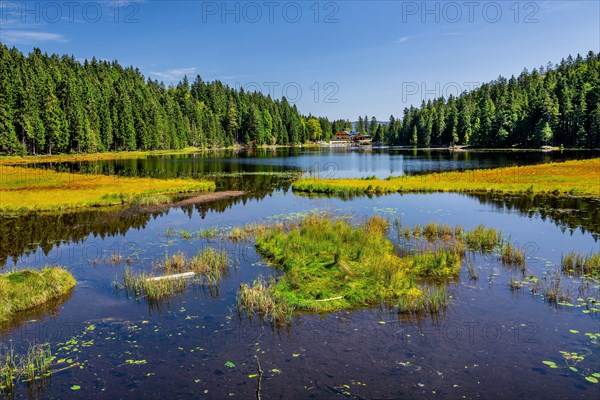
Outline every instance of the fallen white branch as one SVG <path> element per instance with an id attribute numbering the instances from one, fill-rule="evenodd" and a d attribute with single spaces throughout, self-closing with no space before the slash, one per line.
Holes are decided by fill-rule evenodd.
<path id="1" fill-rule="evenodd" d="M 187 273 L 183 273 L 171 275 L 148 278 L 148 281 L 152 281 L 169 280 L 173 279 L 190 278 L 195 276 L 195 272 L 185 272 Z"/>

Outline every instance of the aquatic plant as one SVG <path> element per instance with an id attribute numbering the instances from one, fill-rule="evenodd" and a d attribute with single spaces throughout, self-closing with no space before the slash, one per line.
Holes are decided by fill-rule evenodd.
<path id="1" fill-rule="evenodd" d="M 205 247 L 193 257 L 189 259 L 181 252 L 176 253 L 160 262 L 154 265 L 154 269 L 163 272 L 166 276 L 157 276 L 145 273 L 133 273 L 130 267 L 125 268 L 122 282 L 115 281 L 115 288 L 124 289 L 128 294 L 133 296 L 137 299 L 146 299 L 149 303 L 154 304 L 186 291 L 190 285 L 196 284 L 213 286 L 217 285 L 223 275 L 228 271 L 228 258 L 226 252 L 209 247 Z"/>
<path id="2" fill-rule="evenodd" d="M 470 250 L 489 252 L 498 246 L 501 240 L 501 232 L 495 229 L 491 228 L 487 228 L 482 225 L 478 225 L 476 228 L 470 231 L 466 232 L 465 239 L 467 246 Z"/>
<path id="3" fill-rule="evenodd" d="M 502 248 L 501 257 L 502 263 L 506 265 L 514 266 L 518 266 L 524 268 L 526 259 L 524 251 L 512 245 L 509 240 Z"/>
<path id="4" fill-rule="evenodd" d="M 4 390 L 10 398 L 12 396 L 15 388 L 16 382 L 22 379 L 25 382 L 31 382 L 48 377 L 51 373 L 50 369 L 53 359 L 52 353 L 49 342 L 41 344 L 30 344 L 25 354 L 21 355 L 15 352 L 12 346 L 8 347 L 0 347 L 0 389 Z"/>
<path id="5" fill-rule="evenodd" d="M 269 319 L 274 322 L 284 322 L 290 319 L 294 307 L 289 305 L 275 293 L 275 287 L 276 283 L 275 279 L 271 277 L 268 281 L 261 276 L 254 281 L 251 285 L 245 283 L 241 284 L 237 294 L 237 306 L 239 311 L 244 311 L 250 314 L 255 313 L 259 315 L 263 320 Z"/>
<path id="6" fill-rule="evenodd" d="M 586 275 L 592 277 L 600 277 L 600 252 L 593 253 L 586 256 L 582 254 L 573 252 L 569 252 L 562 257 L 561 264 L 562 271 L 565 273 L 571 273 L 577 275 Z"/>

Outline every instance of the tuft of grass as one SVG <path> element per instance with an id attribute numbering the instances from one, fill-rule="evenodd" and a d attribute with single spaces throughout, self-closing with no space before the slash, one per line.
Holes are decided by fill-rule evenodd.
<path id="1" fill-rule="evenodd" d="M 600 167 L 600 158 L 570 161 L 537 165 L 478 170 L 459 172 L 449 172 L 433 173 L 415 176 L 391 177 L 383 180 L 341 179 L 302 178 L 293 183 L 293 190 L 311 193 L 325 193 L 342 196 L 372 193 L 445 192 L 523 194 L 531 195 L 540 194 L 559 196 L 569 196 L 600 197 L 600 186 L 589 184 L 597 181 Z"/>
<path id="2" fill-rule="evenodd" d="M 213 239 L 217 237 L 218 233 L 218 231 L 216 227 L 211 227 L 213 228 L 209 228 L 198 231 L 198 237 L 202 239 Z"/>
<path id="3" fill-rule="evenodd" d="M 511 290 L 513 291 L 517 291 L 523 288 L 523 283 L 512 276 L 511 277 L 508 284 Z"/>
<path id="4" fill-rule="evenodd" d="M 281 323 L 290 320 L 294 306 L 288 306 L 285 301 L 278 296 L 275 291 L 276 280 L 271 277 L 267 282 L 263 277 L 259 277 L 250 285 L 243 283 L 237 293 L 237 306 L 239 311 L 245 311 L 249 313 L 257 313 L 264 320 L 269 319 L 273 322 Z"/>
<path id="5" fill-rule="evenodd" d="M 468 231 L 465 235 L 465 240 L 468 248 L 471 250 L 487 252 L 491 252 L 497 246 L 498 246 L 501 240 L 501 233 L 493 228 L 487 228 L 482 225 L 478 225 L 474 230 Z"/>
<path id="6" fill-rule="evenodd" d="M 180 230 L 179 233 L 180 237 L 185 240 L 189 240 L 193 237 L 193 233 L 184 230 Z"/>
<path id="7" fill-rule="evenodd" d="M 15 387 L 17 381 L 22 380 L 26 382 L 31 382 L 48 377 L 51 373 L 50 369 L 53 359 L 49 342 L 42 344 L 31 344 L 24 355 L 17 354 L 12 347 L 8 347 L 0 348 L 0 386 L 8 396 L 9 398 L 13 396 Z"/>
<path id="8" fill-rule="evenodd" d="M 506 265 L 513 266 L 517 266 L 523 268 L 525 267 L 525 260 L 526 262 L 525 254 L 523 250 L 511 245 L 510 240 L 502 247 L 501 257 L 502 263 Z"/>
<path id="9" fill-rule="evenodd" d="M 186 291 L 190 285 L 197 284 L 216 286 L 228 269 L 228 258 L 226 252 L 210 247 L 206 247 L 189 260 L 181 251 L 165 259 L 161 262 L 156 264 L 154 268 L 169 276 L 190 272 L 194 272 L 194 277 L 174 277 L 156 280 L 154 275 L 143 273 L 134 274 L 130 268 L 125 268 L 122 282 L 115 282 L 116 289 L 125 289 L 126 293 L 138 299 L 145 299 L 151 304 L 158 304 L 162 301 Z"/>
<path id="10" fill-rule="evenodd" d="M 600 277 L 600 252 L 592 253 L 587 256 L 579 253 L 570 252 L 562 257 L 561 264 L 561 268 L 564 273 L 571 273 L 577 275 L 584 275 L 592 277 Z"/>
<path id="11" fill-rule="evenodd" d="M 71 291 L 76 284 L 76 282 L 72 275 L 65 269 L 58 267 L 49 267 L 47 266 L 39 271 L 31 270 L 25 270 L 0 274 L 0 323 L 6 322 L 17 313 L 37 307 L 67 294 Z"/>

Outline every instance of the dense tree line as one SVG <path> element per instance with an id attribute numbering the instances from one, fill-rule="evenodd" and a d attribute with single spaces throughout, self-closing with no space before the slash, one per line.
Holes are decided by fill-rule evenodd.
<path id="1" fill-rule="evenodd" d="M 27 56 L 0 43 L 0 154 L 49 154 L 59 152 L 88 152 L 130 150 L 176 149 L 187 147 L 226 147 L 236 144 L 279 145 L 304 143 L 310 141 L 329 140 L 340 130 L 352 130 L 352 124 L 346 120 L 330 121 L 323 117 L 304 116 L 284 98 L 277 100 L 260 93 L 233 89 L 219 81 L 205 82 L 198 75 L 191 84 L 186 77 L 175 86 L 166 87 L 163 83 L 146 78 L 134 67 L 124 68 L 116 62 L 93 60 L 80 63 L 70 56 L 47 55 L 36 49 Z M 388 123 L 380 124 L 375 117 L 360 117 L 353 129 L 372 135 L 375 141 L 393 145 L 416 145 L 424 147 L 454 144 L 494 147 L 538 147 L 542 145 L 595 148 L 600 147 L 600 55 L 589 52 L 586 58 L 569 56 L 558 65 L 549 65 L 508 79 L 501 77 L 470 92 L 423 102 L 420 108 L 405 108 L 402 118 L 391 116 Z"/>
<path id="2" fill-rule="evenodd" d="M 457 144 L 501 148 L 519 147 L 528 148 L 546 145 L 586 148 L 600 148 L 600 56 L 590 51 L 585 59 L 581 56 L 564 58 L 558 65 L 549 65 L 529 72 L 525 70 L 517 77 L 513 76 L 509 79 L 501 77 L 472 91 L 464 93 L 457 97 L 439 98 L 422 103 L 420 108 L 413 107 L 405 108 L 401 118 L 391 116 L 388 124 L 382 125 L 374 131 L 369 128 L 375 140 L 394 145 L 416 145 L 424 147 Z M 365 118 L 362 126 L 367 127 Z"/>
<path id="3" fill-rule="evenodd" d="M 124 68 L 116 62 L 93 60 L 80 63 L 71 56 L 46 55 L 36 48 L 27 57 L 17 50 L 0 44 L 0 154 L 48 154 L 60 152 L 88 152 L 133 150 L 178 149 L 189 146 L 204 147 L 226 147 L 235 144 L 295 144 L 315 140 L 329 140 L 337 130 L 345 126 L 347 121 L 332 121 L 327 119 L 301 115 L 297 109 L 284 98 L 275 100 L 258 92 L 246 92 L 228 87 L 219 81 L 205 82 L 198 75 L 191 84 L 186 77 L 175 86 L 166 87 L 163 83 L 146 78 L 134 67 Z"/>

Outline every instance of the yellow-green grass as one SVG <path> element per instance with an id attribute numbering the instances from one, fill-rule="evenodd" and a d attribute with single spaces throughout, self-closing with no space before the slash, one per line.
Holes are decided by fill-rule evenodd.
<path id="1" fill-rule="evenodd" d="M 191 147 L 178 150 L 165 150 L 143 151 L 104 152 L 94 153 L 59 154 L 53 155 L 37 155 L 15 156 L 0 156 L 0 164 L 5 165 L 27 164 L 56 162 L 67 162 L 90 161 L 110 160 L 131 159 L 139 159 L 146 158 L 150 156 L 175 155 L 180 154 L 188 154 L 202 151 L 206 151 L 206 149 Z"/>
<path id="2" fill-rule="evenodd" d="M 19 167 L 2 166 L 0 177 L 0 212 L 27 211 L 47 211 L 95 206 L 106 206 L 130 203 L 139 204 L 153 204 L 157 198 L 162 203 L 170 200 L 166 195 L 173 195 L 181 193 L 214 191 L 216 187 L 214 182 L 188 179 L 161 179 L 78 174 L 58 172 L 47 170 Z"/>
<path id="3" fill-rule="evenodd" d="M 267 286 L 264 281 L 257 281 L 252 286 L 242 285 L 238 294 L 238 305 L 241 310 L 256 311 L 260 314 L 271 314 L 271 318 L 278 319 L 275 315 L 287 315 L 293 310 L 322 312 L 359 307 L 382 302 L 403 303 L 403 311 L 417 311 L 406 309 L 405 304 L 424 304 L 431 312 L 436 312 L 443 304 L 427 304 L 438 300 L 419 284 L 431 279 L 437 283 L 459 276 L 463 251 L 459 246 L 440 246 L 422 253 L 402 257 L 397 255 L 394 245 L 386 236 L 388 221 L 376 216 L 355 228 L 346 221 L 316 216 L 309 216 L 298 222 L 286 226 L 278 225 L 266 230 L 257 231 L 255 240 L 258 250 L 271 262 L 285 271 L 280 280 Z"/>
<path id="4" fill-rule="evenodd" d="M 570 195 L 585 197 L 600 197 L 600 157 L 595 159 L 571 161 L 528 166 L 522 166 L 470 171 L 433 173 L 416 176 L 392 177 L 385 179 L 335 179 L 303 178 L 293 184 L 294 191 L 347 195 L 368 193 L 445 192 L 483 193 L 493 192 L 507 194 L 537 194 Z"/>
<path id="5" fill-rule="evenodd" d="M 0 323 L 6 322 L 17 313 L 38 307 L 50 301 L 58 298 L 68 293 L 76 285 L 76 281 L 68 271 L 59 267 L 46 267 L 39 271 L 27 270 L 0 274 Z"/>

